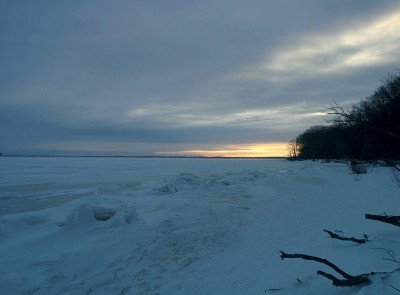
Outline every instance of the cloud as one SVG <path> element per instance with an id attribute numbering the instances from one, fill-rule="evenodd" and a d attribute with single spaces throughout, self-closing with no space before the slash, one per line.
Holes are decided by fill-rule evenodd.
<path id="1" fill-rule="evenodd" d="M 2 35 L 0 83 L 0 149 L 32 148 L 49 149 L 94 149 L 143 152 L 200 150 L 213 151 L 224 147 L 250 143 L 285 142 L 309 126 L 324 123 L 323 110 L 330 101 L 351 102 L 368 95 L 383 76 L 394 70 L 399 59 L 399 41 L 397 34 L 399 5 L 397 1 L 387 0 L 323 1 L 311 0 L 306 3 L 299 1 L 228 1 L 224 0 L 195 2 L 176 0 L 166 2 L 154 1 L 71 1 L 56 4 L 48 1 L 25 2 L 18 0 L 0 3 L 0 31 Z"/>
<path id="2" fill-rule="evenodd" d="M 233 75 L 240 79 L 251 79 L 270 80 L 277 83 L 295 79 L 314 78 L 322 75 L 343 74 L 350 70 L 367 68 L 375 66 L 388 65 L 398 62 L 400 58 L 400 37 L 398 33 L 400 26 L 400 10 L 395 10 L 376 17 L 372 21 L 348 27 L 343 27 L 338 31 L 326 31 L 322 33 L 308 34 L 299 36 L 283 47 L 278 49 L 276 53 L 269 56 L 260 64 Z"/>
<path id="3" fill-rule="evenodd" d="M 236 128 L 266 128 L 266 126 L 274 126 L 278 132 L 286 129 L 290 129 L 295 126 L 299 126 L 303 120 L 309 124 L 312 119 L 318 120 L 327 113 L 318 108 L 310 108 L 299 103 L 294 106 L 263 108 L 247 108 L 242 105 L 242 109 L 236 111 L 214 112 L 208 107 L 200 104 L 198 105 L 186 104 L 170 106 L 166 106 L 150 105 L 128 111 L 125 117 L 126 122 L 135 123 L 141 123 L 145 122 L 152 126 L 180 128 L 197 127 L 208 127 L 221 128 L 225 127 Z"/>

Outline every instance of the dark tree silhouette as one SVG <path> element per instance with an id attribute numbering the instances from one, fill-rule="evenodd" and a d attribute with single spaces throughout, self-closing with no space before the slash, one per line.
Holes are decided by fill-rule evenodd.
<path id="1" fill-rule="evenodd" d="M 347 108 L 334 103 L 327 108 L 329 114 L 334 116 L 327 122 L 331 125 L 323 126 L 313 126 L 306 130 L 295 139 L 297 155 L 298 159 L 342 159 L 371 161 L 382 160 L 396 169 L 400 171 L 399 167 L 395 164 L 400 158 L 400 74 L 387 77 L 384 81 L 382 85 L 374 91 L 372 95 L 368 96 L 360 101 L 351 105 Z"/>

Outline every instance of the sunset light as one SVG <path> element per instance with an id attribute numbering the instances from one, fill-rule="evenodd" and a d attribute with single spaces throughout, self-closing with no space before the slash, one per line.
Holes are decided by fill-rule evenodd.
<path id="1" fill-rule="evenodd" d="M 275 142 L 273 143 L 245 144 L 233 145 L 225 146 L 221 149 L 207 150 L 187 150 L 181 151 L 163 152 L 159 152 L 158 155 L 169 156 L 192 156 L 215 157 L 285 157 L 288 155 L 287 148 L 287 143 L 283 142 Z"/>

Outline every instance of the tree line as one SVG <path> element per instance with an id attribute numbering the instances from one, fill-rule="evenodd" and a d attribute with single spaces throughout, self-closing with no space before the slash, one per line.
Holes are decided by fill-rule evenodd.
<path id="1" fill-rule="evenodd" d="M 353 104 L 346 108 L 335 103 L 331 104 L 327 109 L 327 113 L 333 117 L 328 121 L 329 125 L 312 126 L 293 139 L 289 143 L 289 155 L 291 159 L 345 159 L 353 161 L 384 161 L 388 163 L 395 161 L 400 160 L 400 74 L 395 74 L 384 79 L 382 85 L 379 87 L 370 95 L 358 102 Z"/>

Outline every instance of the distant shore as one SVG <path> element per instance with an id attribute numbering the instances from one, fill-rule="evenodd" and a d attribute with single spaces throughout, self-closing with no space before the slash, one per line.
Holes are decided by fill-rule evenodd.
<path id="1" fill-rule="evenodd" d="M 5 157 L 33 157 L 42 158 L 40 157 L 47 158 L 163 158 L 168 159 L 166 158 L 171 158 L 186 159 L 184 158 L 193 159 L 286 159 L 289 157 L 232 157 L 212 156 L 208 157 L 202 156 L 153 156 L 149 155 L 145 156 L 116 155 L 12 155 L 14 154 L 6 155 L 2 154 L 0 156 Z"/>

